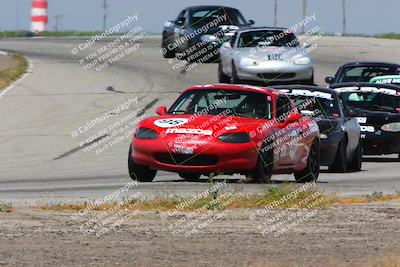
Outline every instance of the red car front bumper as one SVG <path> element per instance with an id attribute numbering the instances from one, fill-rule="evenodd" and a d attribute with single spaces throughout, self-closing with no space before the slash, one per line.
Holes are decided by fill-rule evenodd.
<path id="1" fill-rule="evenodd" d="M 175 153 L 168 145 L 163 143 L 158 140 L 136 140 L 132 144 L 132 153 L 131 157 L 139 164 L 148 166 L 153 169 L 187 173 L 194 172 L 204 173 L 219 172 L 232 173 L 253 170 L 257 164 L 258 151 L 255 144 L 251 142 L 242 144 L 235 144 L 219 142 L 212 143 L 196 147 L 191 154 Z"/>

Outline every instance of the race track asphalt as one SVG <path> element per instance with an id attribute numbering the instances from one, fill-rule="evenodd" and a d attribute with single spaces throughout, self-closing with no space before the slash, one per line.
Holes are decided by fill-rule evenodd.
<path id="1" fill-rule="evenodd" d="M 130 181 L 127 171 L 127 157 L 130 137 L 117 139 L 108 150 L 98 154 L 94 151 L 84 151 L 80 144 L 104 128 L 113 125 L 135 110 L 142 110 L 145 116 L 152 116 L 156 107 L 162 105 L 169 106 L 181 90 L 193 84 L 208 84 L 217 83 L 217 64 L 201 64 L 186 72 L 176 71 L 159 53 L 159 38 L 145 38 L 140 47 L 105 70 L 100 72 L 93 70 L 84 70 L 78 61 L 83 57 L 80 53 L 75 57 L 70 50 L 85 40 L 72 38 L 60 39 L 0 39 L 0 50 L 12 50 L 23 54 L 28 57 L 33 65 L 31 73 L 0 96 L 0 201 L 9 201 L 17 205 L 34 205 L 39 202 L 65 202 L 90 200 L 101 197 L 123 186 Z M 315 51 L 316 63 L 315 74 L 317 83 L 324 86 L 324 76 L 333 75 L 341 63 L 357 60 L 372 60 L 400 62 L 400 53 L 396 52 L 400 45 L 400 41 L 352 37 L 325 37 L 318 41 L 318 47 Z M 400 164 L 393 155 L 382 157 L 368 157 L 360 173 L 333 174 L 323 170 L 318 183 L 326 192 L 336 192 L 342 195 L 358 195 L 379 191 L 390 193 L 400 190 Z M 159 172 L 154 183 L 141 183 L 136 189 L 150 197 L 160 195 L 192 195 L 208 187 L 207 179 L 197 183 L 192 183 L 181 180 L 177 175 L 165 172 Z M 244 177 L 234 176 L 227 187 L 242 190 L 246 193 L 256 193 L 263 192 L 267 186 L 275 186 L 281 182 L 294 180 L 291 175 L 275 175 L 273 185 L 244 184 L 236 182 Z M 132 100 L 129 109 L 116 114 L 110 114 L 107 119 L 75 137 L 70 134 L 95 118 L 100 117 L 128 100 Z M 102 42 L 90 47 L 90 51 L 95 51 L 106 44 Z"/>

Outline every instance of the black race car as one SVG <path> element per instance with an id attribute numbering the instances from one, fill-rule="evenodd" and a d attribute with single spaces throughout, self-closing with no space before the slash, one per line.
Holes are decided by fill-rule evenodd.
<path id="1" fill-rule="evenodd" d="M 316 120 L 320 129 L 321 151 L 321 165 L 329 166 L 329 170 L 335 172 L 360 171 L 362 166 L 362 153 L 360 141 L 360 127 L 356 118 L 351 118 L 347 107 L 340 99 L 337 93 L 333 90 L 314 86 L 296 85 L 285 85 L 274 87 L 284 92 L 291 98 L 302 115 L 310 117 Z"/>
<path id="2" fill-rule="evenodd" d="M 395 75 L 400 74 L 400 65 L 396 64 L 380 62 L 353 62 L 342 65 L 337 72 L 334 77 L 326 77 L 325 80 L 329 85 L 334 84 L 350 82 L 370 82 L 371 79 L 378 76 Z"/>
<path id="3" fill-rule="evenodd" d="M 359 83 L 343 83 L 345 84 L 332 85 L 331 88 L 338 92 L 342 100 L 347 104 L 350 109 L 350 113 L 352 117 L 356 117 L 361 126 L 361 141 L 363 149 L 363 154 L 369 155 L 398 154 L 400 160 L 400 87 L 395 85 L 385 84 Z"/>
<path id="4" fill-rule="evenodd" d="M 195 6 L 189 7 L 181 11 L 176 19 L 165 23 L 162 35 L 162 44 L 161 53 L 166 58 L 171 58 L 175 57 L 176 53 L 180 53 L 180 56 L 190 62 L 196 61 L 205 62 L 209 62 L 218 59 L 219 47 L 225 42 L 229 40 L 235 30 L 255 24 L 253 20 L 246 21 L 240 11 L 234 8 L 222 6 L 206 6 Z"/>

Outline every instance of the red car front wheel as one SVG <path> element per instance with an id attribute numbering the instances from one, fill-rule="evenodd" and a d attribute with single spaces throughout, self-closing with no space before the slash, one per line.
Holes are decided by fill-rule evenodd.
<path id="1" fill-rule="evenodd" d="M 129 153 L 128 158 L 128 168 L 130 177 L 134 180 L 141 182 L 152 182 L 156 175 L 157 171 L 151 169 L 147 166 L 141 165 L 136 163 L 132 157 L 132 145 L 130 145 Z"/>

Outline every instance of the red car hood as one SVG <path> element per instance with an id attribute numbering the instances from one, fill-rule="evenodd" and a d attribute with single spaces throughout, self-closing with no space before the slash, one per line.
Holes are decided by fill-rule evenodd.
<path id="1" fill-rule="evenodd" d="M 261 125 L 267 123 L 267 120 L 234 116 L 218 116 L 204 115 L 200 116 L 192 115 L 162 115 L 164 116 L 152 117 L 143 120 L 137 127 L 143 127 L 155 130 L 163 137 L 181 135 L 198 136 L 198 138 L 212 136 L 216 138 L 221 135 L 224 134 L 236 132 L 249 132 L 254 130 Z"/>

